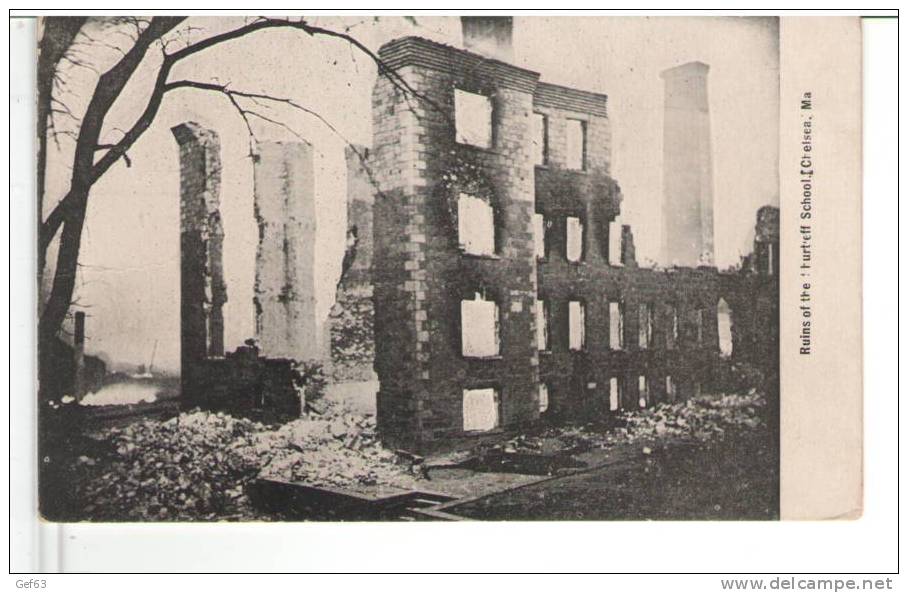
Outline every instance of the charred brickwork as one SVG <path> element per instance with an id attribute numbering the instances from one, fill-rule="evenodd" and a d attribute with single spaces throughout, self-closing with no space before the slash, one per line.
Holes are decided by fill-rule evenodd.
<path id="1" fill-rule="evenodd" d="M 532 166 L 528 141 L 537 74 L 418 38 L 404 38 L 385 45 L 379 52 L 383 60 L 429 101 L 412 101 L 385 77 L 379 77 L 373 93 L 373 167 L 382 192 L 375 201 L 374 257 L 376 368 L 381 385 L 377 401 L 378 423 L 386 439 L 412 448 L 427 448 L 437 441 L 464 437 L 464 389 L 497 389 L 497 426 L 505 427 L 532 421 L 539 417 L 535 397 L 538 357 L 533 343 L 536 276 L 532 222 L 534 210 Z M 499 314 L 500 356 L 469 358 L 462 355 L 460 302 L 478 293 L 496 302 Z M 487 256 L 465 255 L 458 238 L 458 196 L 466 191 L 492 208 L 495 220 L 494 254 Z M 491 144 L 487 149 L 455 141 L 455 89 L 481 95 L 490 101 L 493 121 Z"/>
<path id="2" fill-rule="evenodd" d="M 772 277 L 778 275 L 779 265 L 779 208 L 771 206 L 763 206 L 758 210 L 755 228 L 755 234 L 753 258 L 753 265 L 756 273 L 762 276 Z"/>
<path id="3" fill-rule="evenodd" d="M 462 438 L 475 437 L 539 420 L 541 414 L 555 417 L 584 416 L 691 394 L 709 377 L 718 356 L 716 309 L 720 287 L 715 268 L 660 270 L 637 269 L 630 232 L 613 224 L 620 211 L 621 191 L 609 172 L 611 135 L 606 96 L 539 82 L 537 73 L 419 38 L 404 38 L 385 45 L 379 55 L 425 99 L 415 102 L 382 76 L 373 93 L 375 141 L 371 163 L 382 191 L 375 204 L 374 258 L 376 367 L 381 384 L 377 403 L 379 427 L 388 441 L 423 450 Z M 493 355 L 466 356 L 464 300 L 494 303 L 497 347 Z M 464 247 L 458 202 L 464 194 L 487 205 L 494 224 L 494 249 L 477 255 Z M 466 92 L 477 105 L 488 105 L 490 130 L 476 142 L 464 141 L 458 128 L 457 95 Z M 609 266 L 610 227 L 622 233 L 622 266 Z M 622 346 L 610 345 L 611 302 L 620 308 Z M 494 401 L 494 410 L 471 411 L 470 399 Z M 543 254 L 537 251 L 536 227 L 544 229 Z M 582 310 L 581 338 L 570 318 Z M 619 381 L 617 404 L 611 387 Z"/>
<path id="4" fill-rule="evenodd" d="M 375 187 L 368 175 L 363 161 L 369 157 L 369 150 L 363 146 L 347 147 L 345 153 L 347 176 L 347 249 L 342 267 L 343 273 L 337 289 L 336 301 L 330 313 L 331 373 L 333 379 L 340 382 L 373 380 L 375 350 L 372 270 L 373 258 L 373 213 Z"/>
<path id="5" fill-rule="evenodd" d="M 257 333 L 267 344 L 271 352 L 261 352 L 253 340 L 225 356 L 223 304 L 228 300 L 222 261 L 224 233 L 221 221 L 219 198 L 221 168 L 217 133 L 187 122 L 172 129 L 180 148 L 181 220 L 181 388 L 184 405 L 262 415 L 272 418 L 299 416 L 301 409 L 300 392 L 305 379 L 297 363 L 309 355 L 315 318 L 313 278 L 314 213 L 311 152 L 306 144 L 260 144 L 260 157 L 255 169 L 255 206 L 261 232 L 256 264 Z"/>
<path id="6" fill-rule="evenodd" d="M 540 402 L 540 413 L 553 418 L 595 418 L 625 408 L 632 408 L 695 393 L 699 382 L 707 380 L 717 358 L 716 311 L 719 278 L 713 268 L 660 271 L 638 268 L 630 226 L 612 224 L 620 213 L 622 197 L 617 183 L 609 176 L 610 136 L 605 97 L 571 90 L 556 94 L 544 86 L 544 103 L 537 93 L 536 110 L 545 110 L 550 142 L 545 164 L 536 167 L 536 209 L 545 219 L 545 254 L 538 262 L 538 291 L 545 343 L 540 346 L 540 384 L 545 386 L 547 402 Z M 570 170 L 559 147 L 560 128 L 570 118 L 582 118 L 586 123 L 585 161 L 583 170 Z M 579 258 L 572 258 L 567 248 L 569 242 L 567 216 L 581 220 L 583 248 Z M 620 230 L 620 266 L 611 266 L 609 232 Z M 571 304 L 583 315 L 572 331 Z M 579 342 L 570 333 L 581 331 Z"/>
<path id="7" fill-rule="evenodd" d="M 175 126 L 172 131 L 179 145 L 180 173 L 181 275 L 181 361 L 183 392 L 188 401 L 198 394 L 199 362 L 211 356 L 223 356 L 224 350 L 223 306 L 227 299 L 222 263 L 223 233 L 220 212 L 220 178 L 221 168 L 219 140 L 216 133 L 191 122 Z"/>
<path id="8" fill-rule="evenodd" d="M 620 256 L 622 265 L 629 267 L 637 267 L 636 252 L 633 234 L 630 225 L 621 225 L 621 252 Z"/>
<path id="9" fill-rule="evenodd" d="M 315 282 L 315 250 L 316 224 L 314 164 L 312 146 L 303 142 L 259 142 L 254 167 L 254 209 L 259 232 L 256 256 L 254 301 L 256 318 L 255 329 L 259 346 L 265 356 L 306 360 L 322 358 L 316 311 Z"/>
<path id="10" fill-rule="evenodd" d="M 247 344 L 227 353 L 225 357 L 204 359 L 197 364 L 199 375 L 204 377 L 203 388 L 199 390 L 193 404 L 205 408 L 220 410 L 241 415 L 250 415 L 267 419 L 283 419 L 299 417 L 302 411 L 303 400 L 301 396 L 305 383 L 305 378 L 293 360 L 285 358 L 271 358 L 262 356 L 255 344 Z"/>
<path id="11" fill-rule="evenodd" d="M 623 409 L 632 409 L 695 394 L 709 381 L 718 358 L 716 311 L 720 290 L 718 273 L 711 269 L 675 269 L 664 271 L 640 268 L 607 268 L 592 260 L 586 267 L 571 267 L 575 264 L 552 262 L 540 265 L 540 295 L 547 303 L 548 322 L 550 329 L 548 350 L 541 354 L 541 382 L 547 385 L 549 402 L 546 414 L 553 418 L 592 419 Z M 569 345 L 568 301 L 582 301 L 585 311 L 585 342 L 582 348 L 573 351 Z M 611 338 L 613 330 L 619 336 L 617 342 Z"/>
<path id="12" fill-rule="evenodd" d="M 741 269 L 722 274 L 722 294 L 731 308 L 733 351 L 733 358 L 738 361 L 751 363 L 777 370 L 779 351 L 779 278 L 778 274 L 779 258 L 779 208 L 771 206 L 763 206 L 757 212 L 753 253 L 745 258 Z"/>

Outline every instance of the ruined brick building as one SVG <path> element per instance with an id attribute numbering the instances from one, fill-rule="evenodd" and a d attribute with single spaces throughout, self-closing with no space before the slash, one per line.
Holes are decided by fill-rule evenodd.
<path id="1" fill-rule="evenodd" d="M 611 173 L 611 126 L 606 95 L 541 82 L 537 73 L 506 63 L 508 32 L 490 36 L 464 18 L 466 51 L 414 37 L 391 41 L 378 54 L 421 99 L 417 101 L 391 79 L 380 77 L 373 91 L 374 141 L 370 163 L 381 190 L 374 203 L 374 264 L 375 366 L 380 382 L 377 405 L 379 427 L 387 439 L 418 450 L 532 423 L 544 418 L 589 418 L 697 393 L 710 378 L 719 359 L 717 305 L 723 294 L 734 293 L 737 308 L 746 291 L 711 266 L 646 269 L 636 266 L 631 229 L 615 224 L 621 210 L 622 193 Z M 710 263 L 712 246 L 711 178 L 707 114 L 696 125 L 694 155 L 666 166 L 689 169 L 691 158 L 700 159 L 696 178 L 668 188 L 673 209 L 694 205 L 695 263 Z M 666 76 L 674 81 L 666 108 L 676 108 L 680 102 L 701 110 L 704 68 L 684 67 Z M 678 77 L 691 71 L 697 80 L 676 84 Z M 479 37 L 485 55 L 472 52 Z M 695 97 L 681 97 L 686 87 Z"/>
<path id="2" fill-rule="evenodd" d="M 254 170 L 254 217 L 258 227 L 254 295 L 255 333 L 245 345 L 225 354 L 223 308 L 229 297 L 223 267 L 224 234 L 220 210 L 221 149 L 217 133 L 190 121 L 172 128 L 180 150 L 181 284 L 181 380 L 184 402 L 189 406 L 197 405 L 243 412 L 259 410 L 293 417 L 301 412 L 297 364 L 323 358 L 315 309 L 315 219 L 313 151 L 305 142 L 258 142 Z"/>
<path id="3" fill-rule="evenodd" d="M 335 304 L 332 308 L 329 317 L 330 351 L 330 374 L 334 381 L 369 381 L 375 379 L 374 366 L 375 346 L 372 272 L 373 258 L 373 208 L 375 196 L 375 188 L 366 168 L 369 156 L 369 148 L 358 146 L 350 146 L 344 151 L 347 177 L 347 242 L 341 276 L 337 289 Z"/>
<path id="4" fill-rule="evenodd" d="M 778 209 L 767 207 L 758 213 L 754 253 L 739 270 L 720 273 L 712 263 L 712 180 L 705 64 L 687 64 L 666 72 L 666 219 L 683 222 L 681 231 L 663 229 L 663 246 L 688 265 L 656 269 L 637 266 L 631 227 L 618 223 L 623 197 L 611 170 L 611 120 L 606 95 L 545 83 L 538 73 L 510 64 L 510 20 L 463 17 L 465 50 L 410 36 L 384 44 L 378 54 L 395 76 L 379 76 L 373 90 L 373 146 L 347 149 L 348 257 L 330 322 L 331 368 L 337 380 L 379 380 L 376 417 L 384 440 L 419 452 L 548 420 L 603 418 L 615 412 L 691 396 L 710 384 L 720 359 L 720 331 L 725 326 L 736 360 L 764 362 L 778 359 Z M 200 398 L 215 406 L 242 399 L 243 406 L 299 412 L 290 372 L 295 361 L 327 357 L 314 315 L 312 243 L 314 239 L 311 148 L 301 143 L 262 145 L 255 167 L 255 203 L 260 232 L 256 263 L 256 344 L 224 355 L 222 306 L 227 297 L 220 261 L 223 238 L 219 218 L 217 136 L 188 123 L 173 129 L 181 148 L 182 211 L 183 385 L 186 398 Z M 721 324 L 720 309 L 731 318 Z"/>

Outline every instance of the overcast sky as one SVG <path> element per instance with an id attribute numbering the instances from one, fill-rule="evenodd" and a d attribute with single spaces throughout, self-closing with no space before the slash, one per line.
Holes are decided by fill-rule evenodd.
<path id="1" fill-rule="evenodd" d="M 775 18 L 660 17 L 516 17 L 514 27 L 515 63 L 540 73 L 541 80 L 608 94 L 613 132 L 613 174 L 624 191 L 623 218 L 634 230 L 639 260 L 658 260 L 660 243 L 662 167 L 662 83 L 658 72 L 695 59 L 710 64 L 709 82 L 715 183 L 715 240 L 717 265 L 725 268 L 751 249 L 756 208 L 765 204 L 778 205 L 778 26 Z M 232 349 L 253 333 L 252 293 L 256 231 L 252 211 L 252 172 L 247 134 L 242 120 L 222 96 L 182 89 L 167 96 L 155 122 L 130 151 L 131 168 L 120 160 L 93 189 L 86 224 L 77 299 L 88 310 L 88 348 L 122 364 L 147 363 L 157 341 L 156 367 L 177 371 L 179 366 L 179 187 L 178 150 L 169 128 L 188 119 L 212 128 L 221 135 L 223 165 L 221 199 L 225 228 L 225 263 L 229 300 L 225 310 L 227 349 Z M 170 79 L 229 82 L 233 88 L 291 98 L 325 116 L 348 141 L 371 145 L 371 90 L 375 77 L 374 65 L 343 42 L 307 37 L 295 31 L 270 31 L 258 33 L 203 52 L 177 67 Z M 346 227 L 344 201 L 343 140 L 310 115 L 277 110 L 273 114 L 314 144 L 317 153 L 318 253 L 321 264 L 317 286 L 320 315 L 326 316 L 332 303 Z M 336 19 L 320 16 L 317 24 L 336 29 L 352 26 L 349 32 L 372 49 L 400 35 L 419 35 L 460 47 L 460 20 L 454 17 L 417 17 L 417 24 L 398 17 Z M 126 128 L 143 105 L 155 68 L 154 57 L 130 86 L 107 122 L 107 140 L 117 140 L 117 128 Z M 64 141 L 59 151 L 51 147 L 47 200 L 52 201 L 65 191 L 72 146 Z M 190 41 L 242 24 L 242 19 L 191 18 Z M 73 93 L 68 100 L 78 111 L 96 78 L 89 69 L 69 72 Z M 112 49 L 83 48 L 102 69 L 118 56 Z M 261 138 L 287 138 L 287 132 L 273 126 L 256 129 Z"/>

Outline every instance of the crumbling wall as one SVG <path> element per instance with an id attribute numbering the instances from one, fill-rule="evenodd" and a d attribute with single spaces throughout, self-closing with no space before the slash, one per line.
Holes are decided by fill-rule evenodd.
<path id="1" fill-rule="evenodd" d="M 335 303 L 330 312 L 329 321 L 330 326 L 331 372 L 332 379 L 339 382 L 354 381 L 367 381 L 375 379 L 374 365 L 375 351 L 372 268 L 373 262 L 373 210 L 376 188 L 363 161 L 369 158 L 369 149 L 359 146 L 346 148 L 345 153 L 347 173 L 347 246 Z"/>
<path id="2" fill-rule="evenodd" d="M 407 38 L 384 45 L 380 53 L 405 80 L 433 103 L 408 101 L 395 86 L 380 78 L 373 92 L 375 142 L 372 164 L 383 189 L 375 204 L 374 304 L 375 308 L 376 367 L 381 383 L 378 401 L 378 424 L 384 439 L 422 450 L 484 435 L 464 431 L 464 390 L 495 391 L 499 430 L 516 427 L 540 418 L 539 383 L 550 386 L 547 415 L 588 419 L 610 411 L 609 383 L 621 379 L 621 408 L 694 394 L 709 380 L 719 358 L 716 309 L 719 296 L 719 272 L 709 267 L 662 271 L 637 268 L 630 229 L 622 229 L 622 266 L 609 266 L 609 226 L 620 213 L 621 191 L 610 175 L 610 129 L 605 96 L 538 82 L 537 74 L 421 39 Z M 476 358 L 463 355 L 460 301 L 478 295 L 497 304 L 499 355 Z M 490 204 L 495 223 L 495 254 L 478 256 L 465 253 L 458 244 L 457 197 L 462 192 Z M 487 96 L 492 104 L 492 146 L 487 149 L 455 142 L 454 88 Z M 546 164 L 532 167 L 530 116 L 535 112 L 547 116 Z M 568 122 L 580 118 L 586 142 L 582 170 L 569 168 Z M 585 305 L 585 347 L 569 347 L 568 303 L 579 300 Z M 622 303 L 625 349 L 609 349 L 609 300 Z M 583 229 L 581 262 L 567 261 L 567 218 L 579 219 Z M 548 302 L 549 347 L 541 353 L 537 348 L 536 298 Z M 535 212 L 545 217 L 545 258 L 536 260 L 532 219 Z M 652 335 L 645 347 L 638 347 L 639 317 L 652 310 Z M 649 394 L 638 393 L 642 375 Z M 668 331 L 679 333 L 669 346 Z"/>
<path id="3" fill-rule="evenodd" d="M 180 216 L 181 356 L 181 372 L 184 395 L 190 400 L 198 396 L 198 383 L 202 380 L 200 363 L 209 357 L 223 356 L 224 343 L 223 330 L 223 306 L 227 299 L 227 295 L 223 272 L 222 253 L 224 236 L 220 213 L 220 178 L 221 168 L 219 139 L 216 133 L 191 121 L 171 128 L 180 149 Z"/>
<path id="4" fill-rule="evenodd" d="M 383 46 L 381 55 L 406 81 L 432 102 L 410 100 L 382 76 L 373 91 L 374 167 L 382 191 L 375 203 L 375 253 L 374 257 L 376 368 L 381 384 L 377 402 L 377 419 L 383 440 L 423 450 L 442 440 L 451 442 L 464 436 L 463 389 L 499 386 L 498 413 L 502 428 L 537 418 L 535 377 L 538 361 L 534 345 L 535 264 L 532 228 L 533 202 L 532 169 L 528 139 L 535 74 L 421 39 L 405 38 Z M 502 355 L 493 358 L 469 359 L 461 355 L 460 300 L 483 290 L 495 296 L 500 312 Z M 460 192 L 482 187 L 480 199 L 489 200 L 496 213 L 496 257 L 464 256 L 457 241 L 457 200 Z M 495 128 L 494 150 L 455 143 L 454 87 L 493 96 Z M 474 170 L 469 179 L 459 175 Z"/>
<path id="5" fill-rule="evenodd" d="M 254 206 L 259 232 L 256 257 L 254 301 L 256 318 L 256 338 L 264 356 L 301 360 L 321 359 L 323 355 L 319 324 L 316 313 L 315 280 L 315 246 L 316 224 L 314 167 L 312 146 L 303 142 L 258 142 L 254 169 Z"/>
<path id="6" fill-rule="evenodd" d="M 270 358 L 262 356 L 254 344 L 246 344 L 220 358 L 210 358 L 199 362 L 199 373 L 205 378 L 203 387 L 193 404 L 205 408 L 220 410 L 243 416 L 255 416 L 270 420 L 293 418 L 299 417 L 305 404 L 305 378 L 298 370 L 295 361 L 284 358 Z"/>
<path id="7" fill-rule="evenodd" d="M 306 382 L 319 369 L 311 365 L 301 367 L 298 362 L 313 358 L 318 343 L 315 322 L 314 293 L 314 245 L 315 219 L 311 149 L 303 143 L 261 143 L 255 167 L 255 208 L 260 231 L 256 263 L 257 336 L 268 349 L 262 353 L 253 340 L 225 356 L 223 305 L 228 300 L 223 267 L 224 234 L 219 210 L 220 164 L 218 135 L 191 122 L 172 128 L 180 148 L 181 194 L 181 384 L 185 405 L 230 411 L 239 414 L 278 418 L 299 416 Z"/>
<path id="8" fill-rule="evenodd" d="M 621 225 L 621 261 L 623 266 L 630 267 L 636 267 L 637 265 L 636 253 L 633 234 L 630 225 Z"/>
<path id="9" fill-rule="evenodd" d="M 754 250 L 752 255 L 754 268 L 756 273 L 767 276 L 778 275 L 780 257 L 779 256 L 779 208 L 772 206 L 763 206 L 757 212 L 755 228 Z"/>
<path id="10" fill-rule="evenodd" d="M 778 371 L 779 341 L 779 279 L 778 275 L 779 255 L 779 208 L 771 206 L 763 206 L 757 211 L 753 252 L 745 258 L 742 268 L 722 273 L 723 295 L 731 308 L 733 360 L 757 365 L 770 373 Z"/>
<path id="11" fill-rule="evenodd" d="M 564 176 L 577 174 L 549 168 L 536 168 L 536 210 L 546 213 L 553 222 L 546 239 L 551 246 L 545 259 L 538 263 L 538 295 L 548 303 L 549 348 L 540 353 L 539 381 L 547 386 L 549 399 L 545 417 L 550 420 L 578 419 L 587 421 L 612 414 L 611 383 L 613 379 L 619 391 L 618 409 L 638 408 L 642 397 L 647 406 L 674 398 L 690 397 L 710 381 L 718 360 L 717 305 L 719 294 L 719 273 L 713 268 L 677 268 L 658 270 L 637 267 L 630 228 L 622 225 L 621 266 L 610 265 L 608 250 L 594 247 L 608 244 L 609 223 L 619 214 L 620 190 L 613 181 L 606 191 L 582 191 L 586 188 L 565 182 Z M 587 248 L 580 264 L 566 260 L 563 216 L 577 209 L 582 212 L 581 204 L 598 202 L 607 205 L 610 216 L 601 217 L 586 229 Z M 585 347 L 577 351 L 569 348 L 569 301 L 585 303 Z M 610 303 L 620 304 L 623 348 L 611 348 L 609 336 L 611 332 Z M 639 344 L 641 307 L 651 310 L 652 333 L 644 348 Z M 648 394 L 640 393 L 640 376 L 645 377 Z M 671 335 L 677 314 L 678 338 Z M 674 385 L 674 394 L 667 390 L 667 380 Z"/>
<path id="12" fill-rule="evenodd" d="M 731 309 L 732 361 L 751 363 L 770 370 L 778 367 L 779 323 L 778 295 L 779 281 L 766 277 L 740 272 L 722 273 L 722 294 Z"/>

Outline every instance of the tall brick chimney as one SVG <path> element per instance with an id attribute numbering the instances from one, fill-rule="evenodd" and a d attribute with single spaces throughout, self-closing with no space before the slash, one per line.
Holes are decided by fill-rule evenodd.
<path id="1" fill-rule="evenodd" d="M 709 66 L 701 62 L 691 62 L 663 71 L 660 76 L 664 80 L 665 100 L 664 129 L 662 263 L 686 266 L 714 265 L 713 222 L 713 176 L 710 134 L 710 119 L 707 88 Z"/>
<path id="2" fill-rule="evenodd" d="M 469 51 L 494 59 L 509 63 L 513 63 L 514 57 L 512 40 L 513 24 L 513 18 L 500 16 L 462 16 L 461 21 L 464 47 Z"/>

